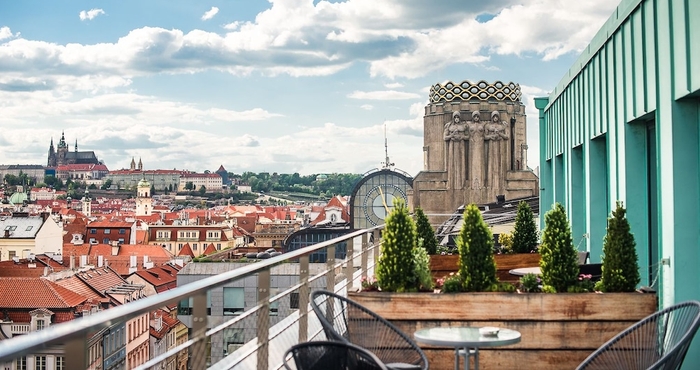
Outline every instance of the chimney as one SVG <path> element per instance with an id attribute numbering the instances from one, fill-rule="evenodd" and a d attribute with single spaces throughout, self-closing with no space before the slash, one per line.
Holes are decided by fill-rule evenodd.
<path id="1" fill-rule="evenodd" d="M 112 241 L 111 244 L 112 244 L 111 253 L 112 256 L 118 256 L 120 247 L 117 241 Z"/>
<path id="2" fill-rule="evenodd" d="M 87 255 L 81 255 L 80 258 L 80 267 L 83 267 L 87 265 Z"/>
<path id="3" fill-rule="evenodd" d="M 132 268 L 136 268 L 137 266 L 137 256 L 133 255 L 131 256 L 130 257 L 130 267 Z"/>
<path id="4" fill-rule="evenodd" d="M 70 255 L 70 265 L 69 265 L 71 270 L 75 270 L 75 261 L 74 257 L 75 257 L 74 255 Z"/>
<path id="5" fill-rule="evenodd" d="M 5 229 L 4 232 L 4 238 L 8 238 L 10 237 L 10 233 L 9 229 Z"/>
<path id="6" fill-rule="evenodd" d="M 104 261 L 104 257 L 101 255 L 99 255 L 98 258 L 98 267 L 103 267 Z"/>
<path id="7" fill-rule="evenodd" d="M 45 222 L 48 218 L 49 214 L 47 212 L 43 212 L 40 214 L 42 221 L 44 221 Z"/>

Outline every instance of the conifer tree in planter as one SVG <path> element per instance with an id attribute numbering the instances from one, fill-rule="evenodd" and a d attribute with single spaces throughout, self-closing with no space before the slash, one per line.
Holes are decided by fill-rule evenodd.
<path id="1" fill-rule="evenodd" d="M 381 254 L 376 266 L 376 276 L 379 287 L 382 291 L 404 292 L 417 290 L 414 255 L 413 249 L 417 243 L 416 227 L 404 202 L 398 198 L 394 199 L 394 207 L 385 220 L 385 226 L 382 237 Z"/>
<path id="2" fill-rule="evenodd" d="M 530 253 L 537 250 L 538 240 L 537 226 L 536 226 L 533 213 L 528 203 L 521 201 L 518 205 L 513 235 L 513 243 L 512 248 L 514 253 Z"/>
<path id="3" fill-rule="evenodd" d="M 568 288 L 576 285 L 579 271 L 578 262 L 578 254 L 573 242 L 569 223 L 563 206 L 559 203 L 555 203 L 550 211 L 545 214 L 545 228 L 543 231 L 541 244 L 539 250 L 541 257 L 540 264 L 544 291 L 568 292 Z"/>
<path id="4" fill-rule="evenodd" d="M 604 241 L 602 267 L 603 265 L 602 278 L 598 286 L 602 291 L 609 292 L 630 292 L 635 291 L 636 285 L 640 282 L 640 278 L 638 266 L 638 257 L 636 251 L 636 243 L 633 235 L 630 230 L 630 226 L 626 216 L 626 210 L 619 200 L 616 204 L 616 208 L 612 213 L 612 217 L 608 218 L 607 232 Z"/>
<path id="5" fill-rule="evenodd" d="M 488 226 L 484 221 L 480 212 L 476 205 L 471 204 L 465 208 L 463 216 L 463 224 L 457 241 L 457 245 L 460 256 L 459 265 L 459 277 L 463 290 L 473 292 L 486 291 L 492 289 L 492 286 L 497 283 L 496 272 L 496 266 L 493 255 L 493 237 L 491 231 Z"/>
<path id="6" fill-rule="evenodd" d="M 426 250 L 427 254 L 432 255 L 437 254 L 437 248 L 438 242 L 433 229 L 429 222 L 428 218 L 420 207 L 415 207 L 415 213 L 416 223 L 418 239 L 422 240 L 422 247 Z"/>

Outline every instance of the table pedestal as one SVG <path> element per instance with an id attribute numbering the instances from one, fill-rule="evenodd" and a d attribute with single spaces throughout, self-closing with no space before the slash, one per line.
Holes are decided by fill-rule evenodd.
<path id="1" fill-rule="evenodd" d="M 474 356 L 474 366 L 475 370 L 479 369 L 479 348 L 470 348 L 465 347 L 461 348 L 455 348 L 455 370 L 459 370 L 460 357 L 464 357 L 464 370 L 469 370 L 470 366 L 470 358 Z"/>

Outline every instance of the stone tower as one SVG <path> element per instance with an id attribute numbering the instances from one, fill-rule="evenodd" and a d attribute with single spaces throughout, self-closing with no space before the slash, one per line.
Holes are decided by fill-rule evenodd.
<path id="1" fill-rule="evenodd" d="M 151 188 L 151 184 L 144 177 L 137 185 L 137 192 L 136 205 L 135 216 L 150 216 L 152 212 L 152 201 L 150 192 Z"/>
<path id="2" fill-rule="evenodd" d="M 482 204 L 538 195 L 538 178 L 527 166 L 526 123 L 525 107 L 521 100 L 520 86 L 512 82 L 506 83 L 499 81 L 493 83 L 464 81 L 460 83 L 435 84 L 431 87 L 428 104 L 425 108 L 424 123 L 424 169 L 415 178 L 413 183 L 414 197 L 414 206 L 420 206 L 427 214 L 446 215 L 453 213 L 460 206 L 471 203 Z M 431 223 L 445 221 L 439 217 L 431 217 Z"/>
<path id="3" fill-rule="evenodd" d="M 91 199 L 89 193 L 89 192 L 86 188 L 84 195 L 84 196 L 81 201 L 82 203 L 82 212 L 87 218 L 91 217 Z"/>

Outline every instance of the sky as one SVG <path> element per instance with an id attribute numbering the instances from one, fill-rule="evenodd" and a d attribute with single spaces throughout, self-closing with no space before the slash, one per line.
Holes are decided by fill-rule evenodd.
<path id="1" fill-rule="evenodd" d="M 548 96 L 616 7 L 617 1 L 525 0 L 348 0 L 344 1 L 280 0 L 183 1 L 179 0 L 57 1 L 0 1 L 0 164 L 46 164 L 50 140 L 57 144 L 63 132 L 71 150 L 94 151 L 111 171 L 129 167 L 132 158 L 141 159 L 145 170 L 166 169 L 215 172 L 221 164 L 230 172 L 270 172 L 307 175 L 325 173 L 364 173 L 381 166 L 385 158 L 385 135 L 390 160 L 401 170 L 415 177 L 423 168 L 423 116 L 430 86 L 436 83 L 474 81 L 520 83 L 527 115 L 528 165 L 535 170 L 539 163 L 537 116 L 533 97 Z"/>

